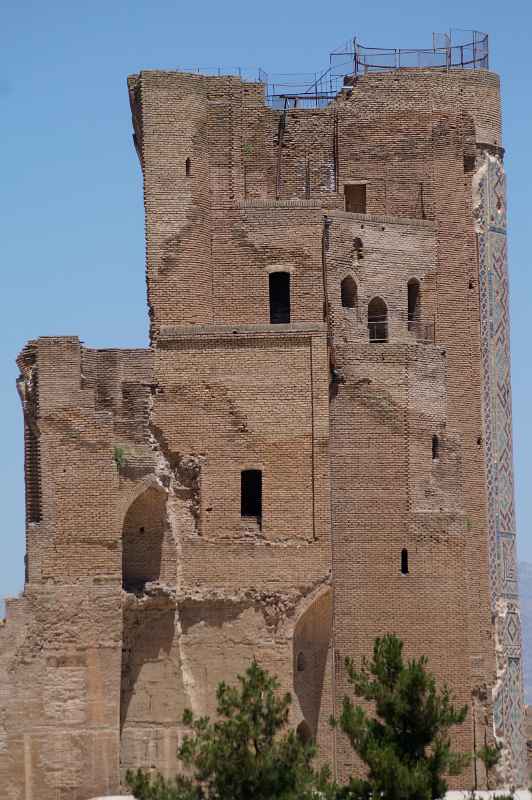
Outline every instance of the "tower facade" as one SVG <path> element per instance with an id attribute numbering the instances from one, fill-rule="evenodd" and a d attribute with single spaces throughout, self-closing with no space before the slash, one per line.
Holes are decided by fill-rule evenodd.
<path id="1" fill-rule="evenodd" d="M 484 41 L 475 37 L 470 63 L 450 44 L 440 50 L 445 62 L 405 69 L 403 63 L 374 63 L 356 43 L 342 81 L 295 91 L 266 93 L 265 83 L 179 72 L 144 71 L 128 78 L 135 142 L 144 178 L 150 347 L 145 350 L 92 350 L 70 336 L 30 341 L 19 357 L 26 446 L 27 552 L 25 593 L 7 602 L 7 619 L 0 633 L 0 783 L 14 800 L 79 800 L 118 789 L 124 769 L 143 765 L 172 775 L 184 708 L 213 714 L 216 683 L 233 680 L 255 656 L 295 695 L 291 722 L 303 736 L 314 736 L 339 780 L 356 768 L 348 743 L 327 722 L 349 690 L 343 660 L 368 655 L 377 634 L 399 633 L 409 656 L 426 654 L 435 672 L 471 710 L 455 740 L 468 753 L 487 740 L 503 744 L 500 782 L 520 784 L 526 779 L 513 502 L 504 176 L 498 79 L 479 55 Z M 464 785 L 485 783 L 481 765 L 473 761 Z"/>

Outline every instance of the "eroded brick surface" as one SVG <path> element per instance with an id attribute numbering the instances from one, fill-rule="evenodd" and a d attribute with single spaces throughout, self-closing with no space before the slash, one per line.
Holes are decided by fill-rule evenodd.
<path id="1" fill-rule="evenodd" d="M 30 341 L 19 357 L 26 446 L 27 562 L 24 594 L 7 602 L 7 619 L 0 632 L 0 783 L 8 800 L 81 800 L 118 791 L 125 768 L 143 766 L 173 773 L 183 709 L 214 713 L 214 689 L 257 657 L 295 695 L 291 723 L 317 742 L 339 779 L 357 767 L 346 741 L 327 724 L 347 689 L 344 658 L 369 654 L 375 636 L 392 630 L 404 638 L 407 655 L 428 654 L 432 668 L 472 710 L 455 741 L 465 751 L 493 736 L 492 691 L 499 679 L 490 593 L 477 245 L 471 180 L 485 153 L 501 159 L 498 78 L 489 72 L 411 70 L 364 76 L 323 109 L 289 110 L 279 146 L 280 114 L 265 105 L 262 85 L 174 72 L 143 72 L 128 79 L 136 140 L 144 175 L 151 345 L 147 350 L 91 350 L 70 336 Z M 290 321 L 270 324 L 269 275 L 280 270 L 290 275 Z M 259 469 L 262 477 L 262 513 L 241 517 L 241 472 Z M 502 781 L 520 774 L 515 755 L 502 727 L 495 730 L 506 748 Z M 345 210 L 345 186 L 360 183 L 367 207 L 354 213 Z M 409 314 L 408 283 L 414 281 L 420 296 Z M 385 307 L 385 321 L 370 315 Z"/>

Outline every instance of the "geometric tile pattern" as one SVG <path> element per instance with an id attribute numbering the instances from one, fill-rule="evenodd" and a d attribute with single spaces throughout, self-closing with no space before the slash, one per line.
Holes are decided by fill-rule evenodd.
<path id="1" fill-rule="evenodd" d="M 480 158 L 478 173 L 476 218 L 478 234 L 480 307 L 483 385 L 483 408 L 488 508 L 490 589 L 492 608 L 497 620 L 497 637 L 500 650 L 497 667 L 499 681 L 494 698 L 494 732 L 503 742 L 510 758 L 514 783 L 521 786 L 526 777 L 526 750 L 524 728 L 520 624 L 516 560 L 516 533 L 514 500 L 509 320 L 506 220 L 506 196 L 505 175 L 501 159 L 485 151 Z"/>

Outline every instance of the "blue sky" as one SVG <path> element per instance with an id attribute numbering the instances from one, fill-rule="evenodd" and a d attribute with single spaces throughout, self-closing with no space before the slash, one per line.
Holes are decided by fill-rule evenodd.
<path id="1" fill-rule="evenodd" d="M 328 64 L 328 53 L 356 33 L 363 44 L 387 47 L 429 47 L 432 31 L 475 27 L 491 35 L 491 67 L 503 76 L 505 142 L 509 183 L 514 426 L 521 558 L 532 561 L 532 493 L 531 488 L 532 416 L 528 414 L 532 377 L 529 331 L 532 284 L 529 267 L 530 200 L 526 192 L 532 184 L 531 5 L 523 0 L 509 0 L 505 3 L 449 0 L 443 3 L 422 0 L 319 3 L 297 0 L 258 2 L 166 2 L 162 0 L 39 2 L 4 0 L 0 26 L 0 102 L 2 125 L 0 213 L 4 322 L 0 345 L 0 474 L 3 498 L 3 528 L 0 564 L 0 597 L 20 592 L 23 583 L 24 521 L 22 419 L 15 387 L 15 357 L 27 339 L 41 335 L 78 335 L 89 346 L 144 346 L 147 342 L 144 266 L 144 229 L 140 169 L 132 145 L 126 74 L 148 68 L 172 69 L 182 65 L 262 67 L 268 72 L 313 72 Z"/>

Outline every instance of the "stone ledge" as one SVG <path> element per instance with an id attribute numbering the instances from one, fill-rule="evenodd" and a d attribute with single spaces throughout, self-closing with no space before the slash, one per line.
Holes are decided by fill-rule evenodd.
<path id="1" fill-rule="evenodd" d="M 406 225 L 436 230 L 437 226 L 434 220 L 411 217 L 401 217 L 390 215 L 364 214 L 346 211 L 342 208 L 336 208 L 330 204 L 328 195 L 322 198 L 306 200 L 302 199 L 290 199 L 276 200 L 268 198 L 243 201 L 237 205 L 240 210 L 266 209 L 297 209 L 322 210 L 324 214 L 332 220 L 337 217 L 342 220 L 363 222 L 379 224 Z M 343 195 L 334 195 L 335 199 L 341 200 Z"/>
<path id="2" fill-rule="evenodd" d="M 233 338 L 237 337 L 252 338 L 258 337 L 262 338 L 293 337 L 298 337 L 302 335 L 322 335 L 326 333 L 326 325 L 322 323 L 314 323 L 297 322 L 286 324 L 272 324 L 239 325 L 234 326 L 213 324 L 209 325 L 167 326 L 162 326 L 156 340 L 160 342 L 171 341 L 179 339 L 193 339 L 198 337 L 213 338 Z"/>
<path id="3" fill-rule="evenodd" d="M 426 219 L 383 215 L 365 214 L 350 212 L 340 209 L 329 209 L 326 215 L 331 219 L 337 218 L 343 221 L 353 221 L 382 224 L 403 225 L 425 228 L 436 230 L 437 226 L 435 221 Z"/>
<path id="4" fill-rule="evenodd" d="M 244 200 L 237 205 L 241 209 L 261 209 L 270 208 L 274 209 L 281 208 L 295 208 L 326 209 L 328 206 L 328 196 L 325 196 L 321 199 L 286 199 L 276 200 L 272 198 Z"/>

